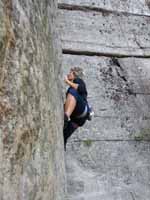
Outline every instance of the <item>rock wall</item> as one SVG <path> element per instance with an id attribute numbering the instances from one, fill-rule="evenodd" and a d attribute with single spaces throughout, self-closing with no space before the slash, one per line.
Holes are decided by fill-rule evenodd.
<path id="1" fill-rule="evenodd" d="M 92 122 L 87 122 L 86 125 L 73 134 L 68 143 L 67 148 L 66 157 L 68 188 L 68 200 L 148 200 L 150 195 L 150 128 L 150 54 L 150 31 L 149 20 L 150 12 L 149 1 L 142 0 L 138 2 L 134 0 L 110 0 L 94 1 L 86 0 L 82 1 L 78 0 L 59 0 L 59 26 L 62 40 L 63 54 L 63 68 L 65 73 L 73 66 L 79 66 L 83 68 L 85 72 L 85 79 L 89 94 L 88 100 L 95 110 L 95 116 Z"/>
<path id="2" fill-rule="evenodd" d="M 61 50 L 58 35 L 56 28 L 57 20 L 57 5 L 56 1 L 38 0 L 0 0 L 0 164 L 0 200 L 7 200 L 63 200 L 65 189 L 65 178 L 63 140 L 63 115 L 62 90 L 60 81 L 61 73 Z"/>

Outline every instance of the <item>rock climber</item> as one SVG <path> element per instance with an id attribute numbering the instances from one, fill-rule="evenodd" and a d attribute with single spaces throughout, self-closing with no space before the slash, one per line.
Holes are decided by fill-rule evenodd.
<path id="1" fill-rule="evenodd" d="M 86 121 L 87 120 L 91 120 L 91 109 L 88 104 L 87 97 L 88 94 L 87 91 L 85 83 L 82 78 L 83 78 L 83 72 L 82 68 L 78 67 L 73 67 L 75 68 L 71 68 L 69 73 L 65 78 L 65 82 L 69 87 L 66 93 L 66 100 L 64 106 L 64 127 L 63 131 L 64 135 L 64 141 L 65 151 L 66 149 L 67 140 L 78 127 L 83 126 L 83 125 Z"/>

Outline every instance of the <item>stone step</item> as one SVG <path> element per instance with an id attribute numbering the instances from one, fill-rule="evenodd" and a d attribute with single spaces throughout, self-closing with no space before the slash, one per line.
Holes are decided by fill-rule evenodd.
<path id="1" fill-rule="evenodd" d="M 62 43 L 62 47 L 65 53 L 80 54 L 84 54 L 91 55 L 89 54 L 112 56 L 129 56 L 150 57 L 150 29 L 147 25 L 149 22 L 149 17 L 134 16 L 130 16 L 119 14 L 100 12 L 96 12 L 92 11 L 90 12 L 66 10 L 61 9 L 63 10 L 59 10 L 59 30 L 61 35 Z"/>

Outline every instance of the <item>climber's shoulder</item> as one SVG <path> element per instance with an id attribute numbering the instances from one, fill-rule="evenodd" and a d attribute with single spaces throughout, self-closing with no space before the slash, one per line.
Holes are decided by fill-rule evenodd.
<path id="1" fill-rule="evenodd" d="M 75 78 L 73 82 L 78 84 L 82 84 L 85 85 L 85 83 L 83 79 L 79 78 Z"/>

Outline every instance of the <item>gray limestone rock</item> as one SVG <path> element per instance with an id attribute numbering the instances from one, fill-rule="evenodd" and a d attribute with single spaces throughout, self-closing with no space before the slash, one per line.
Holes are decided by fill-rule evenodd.
<path id="1" fill-rule="evenodd" d="M 89 54 L 93 52 L 96 54 L 105 55 L 112 56 L 110 55 L 119 56 L 150 56 L 150 50 L 149 46 L 150 40 L 150 27 L 147 25 L 149 21 L 149 16 L 138 16 L 112 13 L 108 12 L 108 13 L 103 12 L 90 11 L 90 12 L 74 10 L 75 11 L 69 10 L 60 10 L 59 15 L 60 27 L 60 31 L 62 40 L 63 48 L 66 51 L 75 52 L 73 53 L 80 52 L 83 54 Z"/>
<path id="2" fill-rule="evenodd" d="M 150 86 L 150 58 L 149 60 L 150 53 L 149 49 L 150 45 L 149 37 L 150 33 L 149 18 L 149 1 L 122 0 L 102 1 L 59 0 L 59 22 L 60 20 L 59 28 L 62 36 L 63 60 L 64 75 L 71 67 L 78 66 L 84 69 L 85 73 L 85 80 L 88 90 L 88 100 L 93 107 L 95 112 L 95 116 L 93 120 L 88 122 L 74 133 L 68 141 L 66 157 L 67 176 L 68 200 L 148 200 L 150 196 Z"/>
<path id="3" fill-rule="evenodd" d="M 132 199 L 141 200 L 148 200 L 150 195 L 149 182 L 150 182 L 149 165 L 150 142 L 116 141 L 112 142 L 106 141 L 96 142 L 92 142 L 90 146 L 83 142 L 74 143 L 70 144 L 70 152 L 67 156 L 67 164 L 68 184 L 69 200 L 88 200 L 92 199 L 97 200 L 101 199 L 106 200 L 134 200 Z"/>
<path id="4" fill-rule="evenodd" d="M 65 189 L 65 176 L 63 146 L 63 135 L 62 131 L 63 127 L 63 115 L 62 96 L 60 79 L 61 75 L 61 64 L 60 66 L 61 50 L 56 25 L 57 5 L 55 1 L 10 0 L 4 1 L 0 0 L 0 164 L 0 199 L 7 200 L 63 200 Z"/>
<path id="5" fill-rule="evenodd" d="M 89 103 L 91 104 L 94 110 L 95 114 L 94 121 L 91 128 L 91 122 L 87 122 L 86 126 L 77 133 L 75 138 L 80 140 L 82 139 L 105 140 L 123 139 L 127 140 L 134 139 L 140 134 L 144 131 L 148 132 L 149 128 L 150 112 L 150 91 L 149 87 L 150 81 L 150 68 L 149 70 L 150 61 L 149 59 L 135 58 L 117 58 L 80 56 L 78 55 L 63 55 L 63 65 L 66 69 L 64 73 L 69 70 L 70 67 L 75 66 L 79 66 L 84 69 L 85 77 L 84 79 L 87 85 L 88 93 L 89 93 L 88 98 Z"/>
<path id="6" fill-rule="evenodd" d="M 146 15 L 150 16 L 150 1 L 148 0 L 139 0 L 141 1 L 133 0 L 59 0 L 60 8 L 64 7 L 78 9 L 88 9 L 103 10 L 113 12 L 124 12 L 129 14 L 130 13 L 138 15 Z"/>

